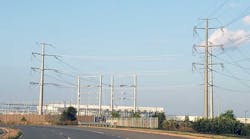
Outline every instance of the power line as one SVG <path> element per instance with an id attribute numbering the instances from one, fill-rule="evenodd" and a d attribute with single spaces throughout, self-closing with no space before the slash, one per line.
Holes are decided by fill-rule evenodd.
<path id="1" fill-rule="evenodd" d="M 61 59 L 59 58 L 57 58 L 57 60 L 67 66 L 75 71 L 80 72 L 79 69 L 78 69 L 70 64 L 68 63 L 67 63 Z"/>
<path id="2" fill-rule="evenodd" d="M 250 8 L 250 6 L 247 7 L 247 8 L 242 11 L 239 15 L 234 18 L 226 24 L 225 23 L 224 27 L 229 26 L 237 21 L 243 17 L 247 15 L 245 14 L 249 14 L 245 12 L 249 12 L 248 11 Z"/>
<path id="3" fill-rule="evenodd" d="M 68 85 L 75 86 L 77 85 L 75 84 L 73 84 L 73 83 L 63 79 L 64 78 L 61 78 L 59 79 L 53 76 L 46 74 L 44 75 L 52 79 L 56 80 L 60 82 L 62 82 Z M 58 77 L 60 77 L 59 75 Z"/>
<path id="4" fill-rule="evenodd" d="M 215 18 L 214 14 L 219 12 L 230 0 L 225 0 L 217 7 L 209 14 L 208 13 L 208 17 L 211 17 L 213 15 Z"/>
<path id="5" fill-rule="evenodd" d="M 231 62 L 222 58 L 219 57 L 215 55 L 212 56 L 214 57 L 225 62 L 226 63 L 234 66 L 241 69 L 243 71 L 247 74 L 250 75 L 250 72 L 247 70 L 250 70 L 240 65 L 237 61 L 233 61 L 233 60 L 227 53 L 226 56 L 227 56 L 234 62 Z"/>
<path id="6" fill-rule="evenodd" d="M 216 88 L 224 90 L 235 93 L 249 93 L 250 95 L 250 92 L 249 91 L 237 90 L 224 87 L 215 85 L 213 86 L 216 87 Z"/>
<path id="7" fill-rule="evenodd" d="M 250 88 L 250 84 L 249 86 L 246 82 L 245 84 L 245 81 L 250 81 L 250 80 L 246 79 L 242 79 L 237 77 L 232 74 L 225 74 L 225 73 L 214 70 L 213 69 L 214 72 L 229 78 L 234 79 L 238 81 L 243 85 L 249 88 Z"/>

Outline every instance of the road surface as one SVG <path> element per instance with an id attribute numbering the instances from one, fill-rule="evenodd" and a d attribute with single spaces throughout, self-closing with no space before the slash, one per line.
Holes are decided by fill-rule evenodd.
<path id="1" fill-rule="evenodd" d="M 40 126 L 18 126 L 17 128 L 21 130 L 23 134 L 20 138 L 21 139 L 185 139 L 182 137 L 176 137 L 164 135 L 149 134 L 130 131 L 115 130 L 109 129 L 88 128 L 71 127 L 67 126 L 52 126 L 48 127 Z"/>

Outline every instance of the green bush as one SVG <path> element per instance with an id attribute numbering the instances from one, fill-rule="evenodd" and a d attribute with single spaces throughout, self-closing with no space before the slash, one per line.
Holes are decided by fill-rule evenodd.
<path id="1" fill-rule="evenodd" d="M 140 114 L 142 113 L 138 112 L 132 112 L 131 115 L 132 118 L 140 118 L 141 117 Z"/>
<path id="2" fill-rule="evenodd" d="M 168 130 L 177 130 L 179 127 L 179 125 L 177 121 L 175 120 L 164 120 L 162 123 L 162 128 Z"/>
<path id="3" fill-rule="evenodd" d="M 112 111 L 111 116 L 113 118 L 119 118 L 120 117 L 120 113 L 117 111 Z"/>
<path id="4" fill-rule="evenodd" d="M 243 127 L 242 131 L 242 135 L 245 136 L 250 136 L 250 124 L 245 124 Z"/>
<path id="5" fill-rule="evenodd" d="M 65 109 L 61 115 L 60 121 L 73 121 L 77 120 L 77 115 L 76 117 L 77 111 L 74 107 L 68 107 L 66 110 Z"/>
<path id="6" fill-rule="evenodd" d="M 250 134 L 250 127 L 249 125 L 245 125 L 236 120 L 232 110 L 229 110 L 222 114 L 218 117 L 211 119 L 203 118 L 198 120 L 194 122 L 192 126 L 195 131 L 204 133 L 223 134 L 231 134 L 238 135 L 249 136 Z"/>
<path id="7" fill-rule="evenodd" d="M 157 113 L 153 113 L 155 114 L 151 117 L 158 117 L 158 128 L 161 129 L 163 128 L 163 123 L 166 118 L 165 114 L 163 113 L 165 112 L 159 112 L 161 113 L 155 112 Z"/>

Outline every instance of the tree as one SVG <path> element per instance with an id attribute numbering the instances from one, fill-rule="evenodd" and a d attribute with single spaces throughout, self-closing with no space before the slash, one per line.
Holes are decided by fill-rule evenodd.
<path id="1" fill-rule="evenodd" d="M 236 120 L 235 117 L 234 113 L 233 115 L 233 110 L 228 110 L 224 113 L 222 113 L 219 117 L 219 118 L 223 118 L 227 119 Z"/>
<path id="2" fill-rule="evenodd" d="M 140 117 L 140 112 L 131 112 L 131 117 L 134 118 L 140 118 L 141 116 Z"/>
<path id="3" fill-rule="evenodd" d="M 74 107 L 71 106 L 69 107 L 65 110 L 63 112 L 61 116 L 61 121 L 74 121 L 78 118 L 76 117 L 77 111 Z"/>
<path id="4" fill-rule="evenodd" d="M 119 118 L 120 116 L 120 115 L 118 111 L 112 111 L 111 113 L 111 117 L 114 118 Z"/>
<path id="5" fill-rule="evenodd" d="M 162 112 L 158 113 L 160 112 L 155 112 L 155 114 L 151 117 L 158 117 L 158 128 L 162 129 L 164 127 L 162 126 L 164 119 L 165 121 L 166 117 L 164 113 L 165 112 Z"/>

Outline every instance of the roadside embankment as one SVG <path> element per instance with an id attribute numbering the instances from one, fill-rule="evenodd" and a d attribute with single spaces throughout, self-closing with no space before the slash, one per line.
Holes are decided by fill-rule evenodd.
<path id="1" fill-rule="evenodd" d="M 134 132 L 138 132 L 152 134 L 167 135 L 175 137 L 180 137 L 192 139 L 243 139 L 239 137 L 224 136 L 222 135 L 203 134 L 197 133 L 186 132 L 174 131 L 170 131 L 154 129 L 149 129 L 133 128 L 121 128 L 101 127 L 97 127 L 93 126 L 90 128 L 103 129 L 118 130 L 122 130 Z"/>
<path id="2" fill-rule="evenodd" d="M 0 127 L 0 129 L 2 132 L 2 134 L 0 134 L 0 138 L 3 139 L 18 139 L 18 136 L 19 138 L 22 134 L 20 130 L 18 129 L 11 128 L 5 127 Z"/>

